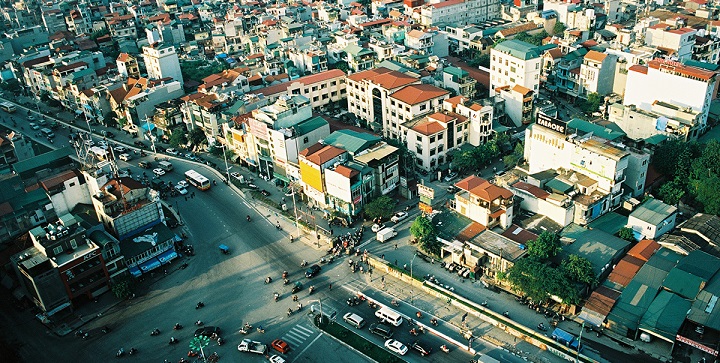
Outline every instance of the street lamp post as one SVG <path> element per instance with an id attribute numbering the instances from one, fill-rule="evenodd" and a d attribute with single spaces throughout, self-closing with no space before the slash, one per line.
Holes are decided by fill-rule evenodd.
<path id="1" fill-rule="evenodd" d="M 290 185 L 291 189 L 293 203 L 294 213 L 295 219 L 296 233 L 297 238 L 300 238 L 300 234 L 298 218 L 295 196 L 296 191 L 295 186 L 295 185 L 291 183 Z"/>
<path id="2" fill-rule="evenodd" d="M 148 130 L 148 132 L 152 147 L 152 151 L 157 155 L 156 147 L 154 141 L 155 138 L 153 136 L 152 131 L 150 127 L 150 124 L 149 119 L 145 113 L 145 120 Z"/>
<path id="3" fill-rule="evenodd" d="M 229 182 L 230 178 L 229 169 L 230 169 L 228 166 L 226 152 L 226 146 L 225 144 L 221 144 L 223 145 L 223 154 L 225 166 L 226 176 L 227 177 L 226 181 Z"/>
<path id="4" fill-rule="evenodd" d="M 411 288 L 411 295 L 410 299 L 411 303 L 413 303 L 414 295 L 414 289 L 413 270 L 413 264 L 414 260 L 417 256 L 417 254 L 416 252 L 410 262 Z"/>

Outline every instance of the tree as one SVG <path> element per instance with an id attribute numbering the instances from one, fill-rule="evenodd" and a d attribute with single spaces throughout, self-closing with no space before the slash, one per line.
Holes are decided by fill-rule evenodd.
<path id="1" fill-rule="evenodd" d="M 365 207 L 365 212 L 366 216 L 373 220 L 378 218 L 387 219 L 391 217 L 395 208 L 397 202 L 393 199 L 388 196 L 380 196 L 367 204 Z"/>
<path id="2" fill-rule="evenodd" d="M 528 254 L 541 260 L 554 257 L 561 249 L 561 243 L 558 235 L 548 231 L 543 231 L 537 239 L 528 242 Z"/>
<path id="3" fill-rule="evenodd" d="M 128 298 L 132 294 L 131 287 L 131 282 L 128 278 L 123 280 L 119 281 L 111 286 L 111 289 L 113 293 L 117 298 L 122 299 Z"/>
<path id="4" fill-rule="evenodd" d="M 673 205 L 677 205 L 680 200 L 686 195 L 685 186 L 681 177 L 677 177 L 673 180 L 665 183 L 659 188 L 658 194 L 661 200 L 668 204 Z"/>
<path id="5" fill-rule="evenodd" d="M 331 68 L 338 69 L 342 71 L 347 74 L 349 70 L 349 66 L 348 66 L 347 62 L 343 61 L 339 61 L 335 63 L 334 63 L 332 67 L 329 68 Z"/>
<path id="6" fill-rule="evenodd" d="M 411 235 L 415 238 L 422 249 L 434 255 L 439 255 L 441 246 L 439 241 L 437 239 L 437 232 L 430 219 L 424 216 L 418 216 L 413 222 L 410 228 Z"/>
<path id="7" fill-rule="evenodd" d="M 452 163 L 453 169 L 463 172 L 474 170 L 477 168 L 477 162 L 474 155 L 473 151 L 467 150 L 469 151 L 456 151 L 452 156 Z"/>
<path id="8" fill-rule="evenodd" d="M 596 284 L 597 280 L 594 273 L 592 264 L 586 258 L 573 254 L 572 254 L 562 261 L 561 267 L 566 277 L 574 281 L 590 285 Z"/>
<path id="9" fill-rule="evenodd" d="M 601 103 L 603 102 L 603 98 L 597 93 L 593 92 L 588 95 L 587 99 L 581 102 L 580 105 L 584 112 L 588 114 L 592 114 L 593 112 L 597 112 Z"/>
<path id="10" fill-rule="evenodd" d="M 521 143 L 517 143 L 512 153 L 503 157 L 503 163 L 508 167 L 514 167 L 518 165 L 523 161 L 524 157 L 524 145 Z"/>
<path id="11" fill-rule="evenodd" d="M 566 28 L 566 27 L 562 22 L 558 21 L 557 20 L 553 28 L 553 35 L 558 35 L 558 34 L 562 35 L 564 32 Z"/>
<path id="12" fill-rule="evenodd" d="M 169 144 L 174 148 L 178 148 L 182 145 L 187 145 L 188 141 L 186 134 L 179 128 L 175 128 L 177 129 L 174 129 L 169 139 Z"/>
<path id="13" fill-rule="evenodd" d="M 478 63 L 478 65 L 483 67 L 488 68 L 490 67 L 490 55 L 486 53 L 482 53 L 477 57 Z"/>
<path id="14" fill-rule="evenodd" d="M 544 302 L 549 297 L 546 278 L 553 274 L 554 270 L 533 256 L 519 259 L 513 266 L 509 268 L 506 275 L 508 280 L 518 292 L 520 291 L 533 301 L 538 302 Z"/>
<path id="15" fill-rule="evenodd" d="M 8 91 L 13 93 L 16 94 L 20 93 L 21 89 L 21 88 L 20 84 L 18 80 L 14 78 L 13 78 L 6 81 L 0 83 L 0 88 L 4 91 Z"/>
<path id="16" fill-rule="evenodd" d="M 207 143 L 207 137 L 204 132 L 201 128 L 196 127 L 191 130 L 189 134 L 189 140 L 194 146 L 198 146 Z"/>
<path id="17" fill-rule="evenodd" d="M 631 242 L 636 242 L 633 231 L 631 228 L 627 227 L 622 227 L 619 232 L 618 230 L 617 236 L 622 239 Z"/>

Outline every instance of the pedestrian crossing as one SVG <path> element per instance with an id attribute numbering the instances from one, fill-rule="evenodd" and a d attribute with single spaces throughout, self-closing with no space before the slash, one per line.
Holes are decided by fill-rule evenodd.
<path id="1" fill-rule="evenodd" d="M 283 340 L 287 342 L 296 350 L 301 346 L 310 338 L 314 337 L 317 333 L 316 331 L 304 325 L 299 324 L 295 326 L 281 338 Z"/>

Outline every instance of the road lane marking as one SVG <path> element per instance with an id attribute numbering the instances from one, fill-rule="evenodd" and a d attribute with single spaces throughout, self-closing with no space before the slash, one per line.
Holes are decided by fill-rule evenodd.
<path id="1" fill-rule="evenodd" d="M 305 347 L 291 363 L 293 363 L 302 356 L 302 355 L 306 350 L 310 348 L 311 345 L 323 335 L 323 333 L 321 332 Z"/>

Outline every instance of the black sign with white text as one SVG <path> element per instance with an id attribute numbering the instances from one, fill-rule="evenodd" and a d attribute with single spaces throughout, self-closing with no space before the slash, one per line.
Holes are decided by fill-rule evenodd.
<path id="1" fill-rule="evenodd" d="M 542 113 L 538 113 L 536 123 L 537 124 L 563 134 L 566 134 L 567 126 L 567 122 L 561 120 L 553 117 L 548 116 Z"/>

